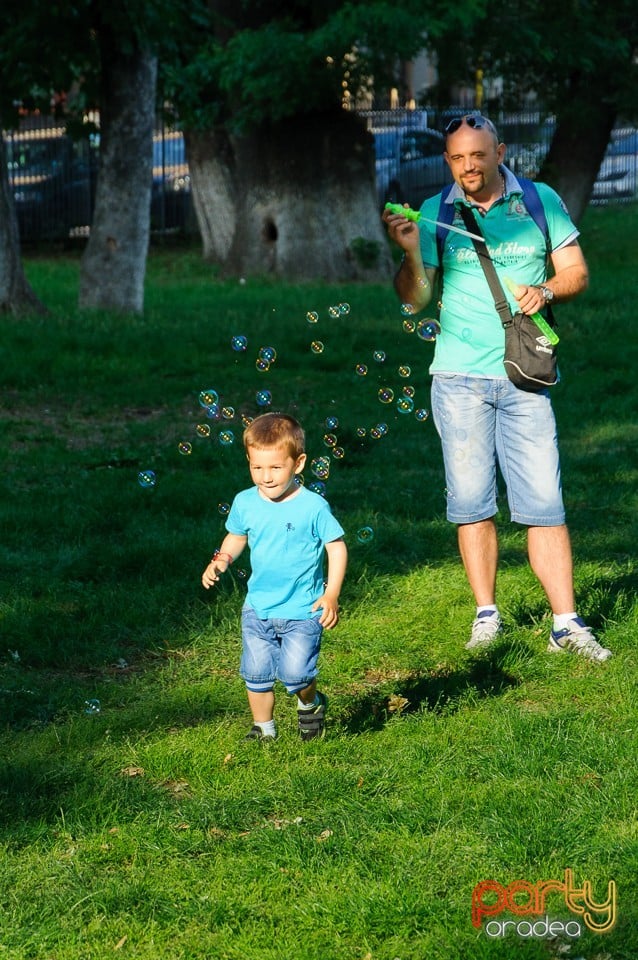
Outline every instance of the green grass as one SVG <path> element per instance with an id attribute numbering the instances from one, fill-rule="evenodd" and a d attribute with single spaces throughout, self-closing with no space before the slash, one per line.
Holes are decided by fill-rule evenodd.
<path id="1" fill-rule="evenodd" d="M 474 608 L 444 512 L 444 481 L 438 440 L 430 420 L 420 423 L 377 400 L 379 386 L 414 386 L 416 406 L 429 407 L 427 365 L 432 348 L 406 332 L 390 285 L 349 287 L 220 281 L 195 251 L 160 249 L 150 255 L 145 317 L 121 317 L 77 311 L 78 259 L 32 259 L 26 265 L 31 283 L 52 310 L 46 319 L 2 319 L 0 643 L 0 957 L 10 960 L 99 960 L 116 955 L 155 960 L 452 960 L 559 956 L 635 960 L 638 854 L 635 639 L 638 635 L 636 369 L 638 350 L 632 317 L 636 207 L 589 210 L 582 235 L 593 278 L 588 294 L 559 310 L 563 383 L 554 391 L 579 607 L 615 655 L 605 666 L 544 653 L 550 623 L 544 596 L 526 563 L 524 533 L 511 525 L 502 506 L 499 596 L 507 631 L 489 656 L 474 658 L 463 649 Z M 341 624 L 323 642 L 321 685 L 330 698 L 329 731 L 322 742 L 298 742 L 293 702 L 278 695 L 279 741 L 265 747 L 241 739 L 250 724 L 239 667 L 239 616 L 250 559 L 242 557 L 216 593 L 202 591 L 200 573 L 223 534 L 222 505 L 249 482 L 240 442 L 240 413 L 255 415 L 259 388 L 272 391 L 273 407 L 295 413 L 307 427 L 309 460 L 325 453 L 325 419 L 336 415 L 344 459 L 333 462 L 326 495 L 346 530 L 350 553 Z M 565 954 L 559 944 L 513 936 L 493 940 L 470 925 L 471 891 L 480 880 L 562 880 L 568 868 L 602 900 L 612 878 L 618 886 L 618 917 L 611 933 L 584 933 Z M 197 436 L 199 390 L 214 386 L 235 412 L 231 447 Z M 274 345 L 277 360 L 265 374 L 254 368 L 258 348 Z M 575 919 L 557 893 L 548 899 L 550 918 Z M 136 476 L 142 468 L 156 471 L 157 486 L 142 490 Z M 230 338 L 240 332 L 249 339 L 244 354 L 231 350 Z M 331 319 L 328 308 L 349 302 L 349 314 Z M 369 429 L 386 421 L 388 435 L 374 440 Z M 362 526 L 375 530 L 368 544 L 356 540 Z M 101 701 L 97 716 L 84 712 L 90 699 Z M 177 452 L 184 439 L 193 445 L 188 457 Z M 369 366 L 365 379 L 354 374 L 358 362 Z M 323 341 L 323 353 L 312 354 L 311 340 Z"/>

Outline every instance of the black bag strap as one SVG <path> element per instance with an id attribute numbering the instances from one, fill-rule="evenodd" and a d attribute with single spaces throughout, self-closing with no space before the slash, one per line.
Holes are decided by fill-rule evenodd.
<path id="1" fill-rule="evenodd" d="M 512 322 L 512 315 L 510 307 L 490 256 L 485 239 L 479 240 L 473 237 L 471 239 L 484 272 L 500 319 L 504 327 L 510 326 Z M 460 213 L 467 230 L 471 233 L 478 233 L 482 235 L 482 231 L 469 207 L 464 204 L 460 206 Z"/>

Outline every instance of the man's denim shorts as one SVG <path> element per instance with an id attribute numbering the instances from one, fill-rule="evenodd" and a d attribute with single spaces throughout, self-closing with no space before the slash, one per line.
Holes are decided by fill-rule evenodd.
<path id="1" fill-rule="evenodd" d="M 305 620 L 271 619 L 260 620 L 250 606 L 244 606 L 242 613 L 242 651 L 240 674 L 249 690 L 256 692 L 265 692 L 273 689 L 276 679 L 284 684 L 288 693 L 295 693 L 305 688 L 316 676 L 323 628 L 319 623 L 320 611 L 315 617 Z"/>
<path id="2" fill-rule="evenodd" d="M 562 495 L 556 425 L 548 390 L 536 393 L 522 391 L 506 379 L 486 379 L 461 375 L 434 374 L 431 397 L 433 420 L 442 442 L 447 488 L 447 519 L 456 524 L 474 523 L 491 517 L 497 513 L 497 463 L 504 478 L 512 521 L 529 526 L 556 526 L 566 522 Z"/>

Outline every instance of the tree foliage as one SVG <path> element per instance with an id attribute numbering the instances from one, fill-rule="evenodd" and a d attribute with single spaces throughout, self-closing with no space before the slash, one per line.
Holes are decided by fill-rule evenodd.
<path id="1" fill-rule="evenodd" d="M 222 123 L 240 133 L 258 124 L 334 109 L 340 105 L 347 90 L 353 97 L 373 86 L 380 91 L 395 84 L 398 61 L 415 58 L 431 39 L 454 26 L 460 28 L 463 20 L 482 8 L 483 0 L 465 0 L 453 8 L 440 1 L 407 0 L 400 5 L 380 0 L 373 2 L 332 0 L 321 4 L 305 0 L 285 4 L 239 0 L 233 4 L 222 0 L 209 3 L 209 30 L 202 35 L 194 36 L 177 61 L 164 63 L 165 92 L 177 103 L 180 116 L 189 127 L 202 130 Z"/>

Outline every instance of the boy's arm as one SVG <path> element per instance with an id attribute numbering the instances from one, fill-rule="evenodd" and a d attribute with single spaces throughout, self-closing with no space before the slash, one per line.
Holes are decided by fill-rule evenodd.
<path id="1" fill-rule="evenodd" d="M 219 575 L 227 570 L 232 562 L 239 557 L 247 542 L 247 536 L 228 533 L 225 537 L 219 549 L 215 554 L 204 571 L 202 577 L 202 584 L 207 589 L 219 580 Z"/>
<path id="2" fill-rule="evenodd" d="M 324 544 L 328 559 L 328 574 L 327 583 L 324 593 L 313 605 L 312 612 L 322 607 L 322 612 L 319 623 L 328 630 L 337 625 L 339 608 L 338 601 L 347 566 L 347 549 L 345 541 L 341 538 Z"/>

